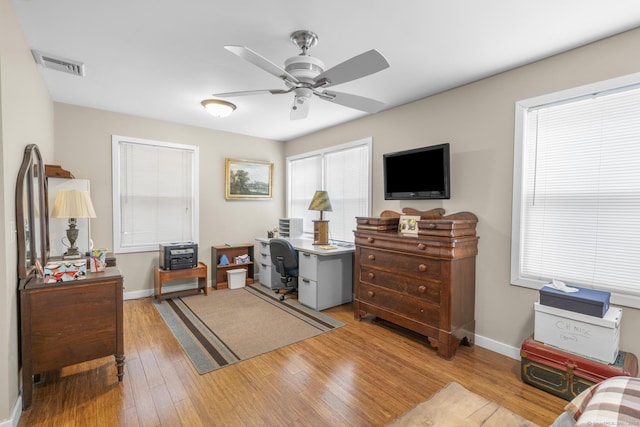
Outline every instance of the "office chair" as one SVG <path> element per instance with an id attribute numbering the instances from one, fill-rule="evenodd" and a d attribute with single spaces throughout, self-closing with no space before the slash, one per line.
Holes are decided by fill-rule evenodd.
<path id="1" fill-rule="evenodd" d="M 280 295 L 280 301 L 284 300 L 286 295 L 292 293 L 297 293 L 298 288 L 297 281 L 299 272 L 298 265 L 298 254 L 289 241 L 281 238 L 274 238 L 269 241 L 270 249 L 270 254 L 272 263 L 275 267 L 277 272 L 280 273 L 280 278 L 283 286 L 274 291 L 279 294 L 282 288 L 286 291 Z"/>

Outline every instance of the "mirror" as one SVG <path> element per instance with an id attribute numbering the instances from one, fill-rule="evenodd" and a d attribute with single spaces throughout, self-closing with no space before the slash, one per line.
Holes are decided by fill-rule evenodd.
<path id="1" fill-rule="evenodd" d="M 25 149 L 22 165 L 19 170 L 16 186 L 16 220 L 18 255 L 18 280 L 23 281 L 30 279 L 34 274 L 37 262 L 45 266 L 49 254 L 48 219 L 48 203 L 46 193 L 46 182 L 44 174 L 44 167 L 38 147 L 34 144 L 30 144 Z"/>

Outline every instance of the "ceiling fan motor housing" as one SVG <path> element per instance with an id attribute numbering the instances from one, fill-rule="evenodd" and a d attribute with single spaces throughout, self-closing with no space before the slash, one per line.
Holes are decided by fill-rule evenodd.
<path id="1" fill-rule="evenodd" d="M 314 83 L 314 78 L 319 75 L 324 71 L 324 64 L 321 60 L 305 55 L 302 55 L 290 58 L 285 61 L 285 70 L 301 82 L 310 84 L 310 85 Z M 294 109 L 297 104 L 303 104 L 312 97 L 313 93 L 311 89 L 303 86 L 295 89 Z"/>
<path id="2" fill-rule="evenodd" d="M 324 64 L 320 59 L 305 55 L 301 55 L 290 58 L 285 61 L 285 71 L 297 78 L 298 80 L 313 83 L 313 79 L 324 71 Z"/>

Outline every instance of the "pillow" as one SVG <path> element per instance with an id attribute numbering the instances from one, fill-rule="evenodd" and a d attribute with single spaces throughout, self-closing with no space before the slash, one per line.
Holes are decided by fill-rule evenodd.
<path id="1" fill-rule="evenodd" d="M 640 378 L 626 377 L 621 376 L 608 379 L 585 390 L 568 404 L 565 409 L 577 421 L 575 427 L 609 426 L 640 425 Z"/>

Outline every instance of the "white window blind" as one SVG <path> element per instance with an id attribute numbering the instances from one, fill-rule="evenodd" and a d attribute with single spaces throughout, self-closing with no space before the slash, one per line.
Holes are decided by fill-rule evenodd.
<path id="1" fill-rule="evenodd" d="M 313 219 L 319 219 L 319 212 L 307 210 L 316 190 L 327 190 L 332 206 L 332 212 L 324 212 L 323 217 L 329 221 L 329 236 L 331 240 L 354 242 L 353 231 L 356 227 L 356 216 L 370 216 L 371 204 L 371 138 L 365 139 L 287 158 L 287 177 L 288 187 L 287 206 L 288 216 L 302 218 L 305 233 L 313 233 Z"/>
<path id="2" fill-rule="evenodd" d="M 369 216 L 369 175 L 368 171 L 369 159 L 369 147 L 364 144 L 338 151 L 330 152 L 325 155 L 326 188 L 332 203 L 332 212 L 326 212 L 326 219 L 330 219 L 330 232 L 334 239 L 346 241 L 354 241 L 354 236 L 353 232 L 356 228 L 356 216 Z"/>
<path id="3" fill-rule="evenodd" d="M 596 90 L 566 98 L 566 93 L 542 104 L 524 102 L 519 105 L 522 131 L 520 139 L 522 146 L 516 149 L 516 168 L 514 178 L 514 213 L 512 282 L 518 284 L 543 284 L 555 279 L 580 286 L 609 290 L 622 296 L 618 303 L 633 301 L 640 293 L 640 86 L 625 84 L 623 88 L 612 85 L 617 82 L 608 82 Z"/>
<path id="4" fill-rule="evenodd" d="M 289 185 L 288 198 L 288 217 L 303 218 L 303 230 L 306 232 L 313 232 L 312 220 L 318 218 L 318 212 L 308 210 L 311 199 L 316 190 L 322 188 L 322 157 L 319 153 L 305 157 L 301 157 L 288 161 L 288 169 L 287 173 Z"/>
<path id="5" fill-rule="evenodd" d="M 116 136 L 112 136 L 113 164 L 114 238 L 115 252 L 130 252 L 157 251 L 159 243 L 197 241 L 198 223 L 197 210 L 198 147 Z"/>

